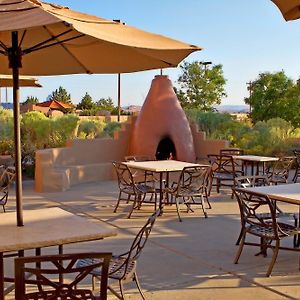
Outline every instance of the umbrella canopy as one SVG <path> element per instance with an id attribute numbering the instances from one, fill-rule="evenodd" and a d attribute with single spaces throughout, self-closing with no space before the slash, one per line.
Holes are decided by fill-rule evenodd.
<path id="1" fill-rule="evenodd" d="M 13 74 L 14 126 L 16 177 L 17 226 L 23 226 L 22 205 L 21 149 L 19 113 L 19 74 L 34 75 L 52 75 L 84 73 L 125 73 L 159 68 L 174 67 L 191 53 L 202 48 L 177 41 L 160 35 L 150 33 L 128 26 L 123 23 L 104 19 L 73 11 L 65 7 L 41 2 L 37 0 L 1 0 L 0 7 L 0 74 Z"/>
<path id="2" fill-rule="evenodd" d="M 280 10 L 282 14 L 286 21 L 294 20 L 300 18 L 300 0 L 272 0 L 274 3 Z"/>
<path id="3" fill-rule="evenodd" d="M 128 26 L 121 22 L 108 20 L 73 11 L 65 7 L 40 2 L 36 0 L 2 0 L 0 7 L 0 52 L 8 54 L 11 47 L 11 31 L 18 31 L 20 35 L 19 41 L 22 58 L 20 74 L 33 75 L 51 75 L 85 73 L 125 73 L 158 68 L 175 67 L 188 55 L 194 51 L 201 49 L 196 46 L 190 45 L 159 35 L 150 33 Z M 11 73 L 7 63 L 7 57 L 0 55 L 0 73 L 7 74 Z"/>
<path id="4" fill-rule="evenodd" d="M 74 108 L 74 106 L 69 104 L 65 103 L 55 100 L 50 100 L 45 102 L 39 103 L 37 103 L 36 106 L 45 107 L 47 107 L 51 109 L 70 109 Z"/>
<path id="5" fill-rule="evenodd" d="M 38 79 L 30 76 L 19 76 L 19 85 L 23 87 L 42 87 L 42 85 L 38 83 Z M 13 87 L 13 79 L 11 75 L 0 75 L 0 87 Z"/>

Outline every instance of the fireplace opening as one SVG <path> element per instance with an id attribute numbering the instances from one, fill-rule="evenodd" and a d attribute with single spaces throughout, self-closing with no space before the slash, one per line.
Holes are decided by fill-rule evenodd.
<path id="1" fill-rule="evenodd" d="M 175 146 L 173 142 L 169 137 L 164 137 L 159 143 L 157 147 L 156 154 L 156 156 L 155 154 L 157 160 L 166 160 L 171 159 L 175 160 L 176 158 L 176 151 Z"/>

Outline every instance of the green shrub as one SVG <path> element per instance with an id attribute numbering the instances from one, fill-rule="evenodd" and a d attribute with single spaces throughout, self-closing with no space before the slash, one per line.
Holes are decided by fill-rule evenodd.
<path id="1" fill-rule="evenodd" d="M 95 138 L 100 137 L 103 132 L 104 126 L 105 128 L 105 123 L 102 121 L 98 120 L 86 119 L 88 120 L 84 120 L 80 121 L 78 129 L 77 137 L 82 138 Z"/>
<path id="2" fill-rule="evenodd" d="M 103 131 L 104 132 L 104 136 L 107 136 L 114 137 L 114 133 L 115 131 L 119 131 L 121 128 L 121 124 L 117 122 L 110 122 L 108 123 L 107 123 Z"/>
<path id="3" fill-rule="evenodd" d="M 300 137 L 300 129 L 294 129 L 289 122 L 279 118 L 271 119 L 267 121 L 262 121 L 258 122 L 252 127 L 250 123 L 246 121 L 236 121 L 231 115 L 227 114 L 211 112 L 203 112 L 192 110 L 186 112 L 189 119 L 195 122 L 199 125 L 199 129 L 206 132 L 207 138 L 214 139 L 224 139 L 230 142 L 231 147 L 238 147 L 244 149 L 246 154 L 261 155 L 279 155 L 288 153 L 293 146 L 290 140 L 291 137 Z"/>
<path id="4" fill-rule="evenodd" d="M 0 139 L 13 139 L 13 114 L 12 110 L 6 110 L 1 107 L 0 108 Z"/>
<path id="5" fill-rule="evenodd" d="M 67 140 L 75 138 L 77 136 L 77 132 L 78 126 L 80 120 L 78 116 L 71 114 L 67 114 L 60 117 L 58 117 L 51 119 L 51 134 L 50 138 L 51 140 L 50 142 L 51 146 L 49 147 L 63 147 L 66 143 Z"/>

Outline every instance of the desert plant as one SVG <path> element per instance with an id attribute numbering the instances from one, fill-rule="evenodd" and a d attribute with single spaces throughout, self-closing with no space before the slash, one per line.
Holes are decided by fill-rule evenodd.
<path id="1" fill-rule="evenodd" d="M 104 132 L 104 136 L 107 136 L 114 137 L 114 133 L 115 131 L 119 131 L 121 128 L 121 127 L 120 123 L 116 122 L 108 122 L 103 131 Z"/>
<path id="2" fill-rule="evenodd" d="M 80 138 L 95 138 L 100 137 L 102 133 L 105 126 L 105 124 L 103 121 L 97 120 L 88 119 L 86 120 L 81 120 L 79 124 L 77 136 Z"/>

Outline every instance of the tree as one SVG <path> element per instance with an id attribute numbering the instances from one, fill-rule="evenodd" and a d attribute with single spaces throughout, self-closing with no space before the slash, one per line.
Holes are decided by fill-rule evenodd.
<path id="1" fill-rule="evenodd" d="M 181 65 L 182 74 L 178 77 L 179 89 L 175 89 L 178 98 L 183 108 L 191 109 L 195 108 L 204 111 L 213 111 L 213 104 L 220 104 L 223 97 L 226 97 L 225 89 L 225 85 L 226 81 L 223 75 L 222 65 L 215 65 L 211 68 L 207 68 L 207 66 L 201 62 L 195 61 L 191 63 L 185 62 Z"/>
<path id="2" fill-rule="evenodd" d="M 86 93 L 79 104 L 77 106 L 78 109 L 91 109 L 95 107 L 95 104 L 94 104 L 91 96 L 86 92 Z"/>
<path id="3" fill-rule="evenodd" d="M 286 76 L 285 72 L 283 71 L 273 73 L 267 72 L 259 74 L 258 78 L 251 83 L 250 90 L 251 92 L 249 97 L 244 99 L 245 103 L 251 105 L 251 117 L 254 124 L 260 121 L 266 121 L 273 118 L 281 118 L 291 123 L 295 127 L 300 127 L 300 121 L 299 111 L 300 107 L 300 86 L 298 83 L 294 83 L 293 80 Z"/>
<path id="4" fill-rule="evenodd" d="M 64 103 L 71 104 L 72 104 L 71 97 L 71 96 L 61 85 L 59 88 L 54 91 L 53 91 L 51 95 L 49 95 L 48 99 L 51 100 L 56 100 Z"/>
<path id="5" fill-rule="evenodd" d="M 39 99 L 37 97 L 33 96 L 27 96 L 26 101 L 22 104 L 32 104 L 36 105 L 35 104 L 39 103 Z"/>
<path id="6" fill-rule="evenodd" d="M 112 112 L 115 108 L 114 104 L 111 98 L 110 97 L 106 99 L 104 98 L 100 98 L 102 99 L 98 100 L 96 104 L 98 109 L 102 110 L 106 110 L 107 111 Z"/>

